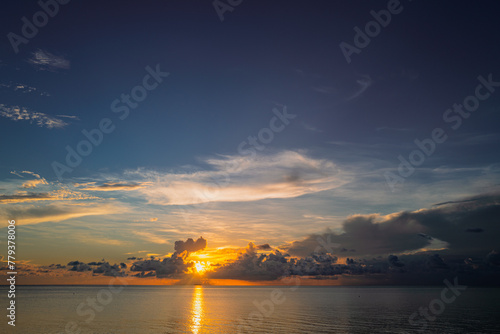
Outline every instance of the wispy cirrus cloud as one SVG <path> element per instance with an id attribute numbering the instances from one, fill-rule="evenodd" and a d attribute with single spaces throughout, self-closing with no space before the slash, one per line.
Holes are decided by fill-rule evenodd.
<path id="1" fill-rule="evenodd" d="M 1 83 L 0 86 L 4 88 L 11 89 L 16 92 L 27 93 L 35 93 L 40 95 L 41 96 L 50 96 L 50 94 L 46 92 L 42 91 L 41 91 L 35 87 L 26 84 L 9 82 L 11 83 L 5 84 Z"/>
<path id="2" fill-rule="evenodd" d="M 133 233 L 140 238 L 145 240 L 145 241 L 154 243 L 159 244 L 168 244 L 168 237 L 162 237 L 155 233 L 148 232 L 144 231 L 134 231 Z"/>
<path id="3" fill-rule="evenodd" d="M 309 131 L 314 132 L 320 133 L 324 131 L 320 129 L 319 129 L 316 127 L 312 125 L 305 123 L 303 123 L 304 128 Z"/>
<path id="4" fill-rule="evenodd" d="M 69 124 L 58 117 L 64 117 L 64 115 L 53 116 L 43 113 L 30 110 L 24 107 L 16 106 L 8 106 L 0 103 L 0 116 L 5 117 L 14 121 L 28 121 L 32 124 L 34 123 L 40 127 L 45 127 L 50 129 L 57 128 L 63 128 Z"/>
<path id="5" fill-rule="evenodd" d="M 186 205 L 210 202 L 245 202 L 276 198 L 291 198 L 336 188 L 348 182 L 349 178 L 348 173 L 339 169 L 334 163 L 329 160 L 312 158 L 301 152 L 284 151 L 279 153 L 252 158 L 241 156 L 226 156 L 204 160 L 210 169 L 188 173 L 184 172 L 178 173 L 167 172 L 163 173 L 153 171 L 139 170 L 127 173 L 130 175 L 151 180 L 152 184 L 138 190 L 151 204 L 171 205 Z"/>
<path id="6" fill-rule="evenodd" d="M 54 191 L 44 192 L 33 192 L 19 191 L 13 194 L 5 195 L 0 195 L 0 204 L 7 204 L 32 202 L 41 201 L 65 201 L 80 200 L 97 199 L 97 197 L 93 196 L 80 192 L 70 190 L 66 189 L 59 189 Z"/>
<path id="7" fill-rule="evenodd" d="M 57 183 L 49 182 L 37 173 L 30 171 L 11 171 L 10 173 L 23 179 L 14 179 L 3 183 L 5 186 L 5 194 L 0 195 L 0 204 L 5 204 L 26 203 L 42 201 L 63 201 L 86 200 L 94 200 L 99 198 L 78 190 L 73 187 Z"/>
<path id="8" fill-rule="evenodd" d="M 312 87 L 312 89 L 317 92 L 328 95 L 331 95 L 337 93 L 338 90 L 334 87 L 330 86 L 316 86 Z"/>
<path id="9" fill-rule="evenodd" d="M 30 171 L 23 171 L 19 172 L 15 171 L 11 171 L 10 173 L 20 177 L 23 178 L 25 177 L 22 174 L 32 175 L 35 179 L 28 180 L 24 182 L 21 186 L 23 188 L 27 188 L 29 189 L 38 187 L 40 185 L 47 185 L 49 184 L 46 179 L 40 176 L 40 175 Z"/>
<path id="10" fill-rule="evenodd" d="M 56 70 L 68 70 L 70 67 L 70 61 L 61 56 L 57 56 L 45 50 L 39 49 L 37 51 L 33 52 L 32 57 L 27 61 L 36 67 L 41 70 L 55 71 Z"/>

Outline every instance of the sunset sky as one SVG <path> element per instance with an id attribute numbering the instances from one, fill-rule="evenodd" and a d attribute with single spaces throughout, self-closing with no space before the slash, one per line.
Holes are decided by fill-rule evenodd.
<path id="1" fill-rule="evenodd" d="M 65 3 L 26 43 L 12 42 L 12 33 L 22 37 L 23 17 L 33 23 L 33 15 L 43 9 L 34 1 L 9 1 L 1 12 L 0 87 L 0 254 L 5 258 L 7 220 L 16 219 L 19 276 L 26 283 L 84 283 L 103 282 L 115 263 L 128 278 L 143 272 L 153 276 L 133 278 L 137 284 L 230 280 L 270 284 L 289 274 L 324 279 L 330 284 L 355 284 L 432 283 L 461 272 L 470 283 L 490 284 L 500 277 L 500 176 L 499 143 L 500 63 L 498 2 L 476 2 L 474 11 L 462 3 L 447 4 L 427 1 L 401 1 L 389 23 L 363 47 L 346 58 L 340 46 L 343 42 L 355 47 L 355 26 L 364 31 L 366 23 L 375 19 L 371 11 L 388 10 L 388 1 L 348 2 L 312 1 L 244 2 L 221 15 L 210 1 L 175 1 L 121 1 L 119 6 L 99 1 Z"/>

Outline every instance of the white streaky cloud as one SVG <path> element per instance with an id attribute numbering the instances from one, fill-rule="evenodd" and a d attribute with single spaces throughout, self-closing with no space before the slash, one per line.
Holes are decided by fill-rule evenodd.
<path id="1" fill-rule="evenodd" d="M 32 124 L 33 123 L 37 124 L 40 127 L 46 127 L 50 129 L 55 128 L 61 128 L 69 124 L 54 116 L 48 115 L 44 113 L 33 111 L 23 107 L 15 106 L 7 106 L 0 103 L 0 116 L 8 118 L 14 121 L 28 121 Z"/>
<path id="2" fill-rule="evenodd" d="M 350 181 L 350 176 L 348 172 L 342 171 L 331 161 L 311 158 L 300 152 L 287 151 L 271 155 L 262 155 L 254 158 L 239 156 L 225 156 L 204 160 L 213 170 L 205 170 L 192 173 L 162 173 L 140 170 L 128 173 L 152 180 L 152 185 L 138 190 L 151 204 L 170 205 L 186 205 L 210 202 L 245 202 L 276 198 L 291 198 L 336 188 Z"/>
<path id="3" fill-rule="evenodd" d="M 319 133 L 323 132 L 323 131 L 314 126 L 311 125 L 306 123 L 303 123 L 303 125 L 306 130 Z"/>
<path id="4" fill-rule="evenodd" d="M 169 243 L 166 239 L 162 238 L 156 234 L 148 232 L 142 231 L 133 231 L 134 234 L 144 240 L 148 242 L 150 242 L 158 244 L 167 244 Z"/>
<path id="5" fill-rule="evenodd" d="M 57 56 L 49 52 L 44 50 L 39 49 L 34 52 L 28 62 L 36 66 L 38 69 L 51 71 L 63 69 L 66 70 L 70 68 L 70 61 L 61 56 Z"/>
<path id="6" fill-rule="evenodd" d="M 58 117 L 67 118 L 76 120 L 80 120 L 78 116 L 68 115 L 55 115 Z"/>

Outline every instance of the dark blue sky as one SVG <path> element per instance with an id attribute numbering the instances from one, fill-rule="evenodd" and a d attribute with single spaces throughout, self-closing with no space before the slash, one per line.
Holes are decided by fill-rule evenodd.
<path id="1" fill-rule="evenodd" d="M 409 142 L 439 125 L 441 115 L 453 102 L 460 102 L 474 89 L 477 75 L 498 74 L 497 24 L 494 17 L 497 4 L 486 1 L 475 7 L 418 2 L 402 2 L 403 9 L 360 54 L 354 54 L 352 64 L 347 64 L 339 48 L 341 40 L 353 44 L 354 26 L 362 26 L 372 19 L 368 11 L 386 9 L 386 2 L 337 4 L 320 1 L 308 4 L 301 2 L 263 4 L 243 3 L 232 12 L 226 12 L 224 22 L 220 22 L 212 4 L 200 1 L 196 6 L 178 1 L 165 3 L 124 1 L 119 4 L 75 3 L 61 6 L 60 11 L 27 45 L 21 44 L 19 54 L 15 54 L 6 42 L 2 51 L 2 81 L 31 85 L 49 93 L 50 97 L 29 95 L 2 89 L 3 104 L 18 105 L 51 115 L 62 114 L 77 116 L 80 120 L 53 132 L 3 120 L 2 142 L 8 142 L 14 134 L 22 146 L 23 154 L 18 154 L 20 147 L 14 144 L 2 147 L 9 159 L 1 165 L 3 173 L 35 165 L 48 178 L 52 178 L 50 163 L 64 155 L 64 145 L 77 143 L 79 130 L 94 128 L 101 118 L 114 116 L 110 111 L 109 104 L 123 92 L 128 92 L 144 77 L 144 66 L 158 64 L 172 75 L 139 106 L 127 120 L 117 124 L 117 129 L 73 174 L 79 176 L 104 167 L 114 171 L 142 166 L 155 168 L 195 163 L 194 157 L 215 154 L 232 154 L 239 142 L 266 123 L 274 103 L 284 104 L 299 114 L 300 121 L 320 129 L 324 133 L 312 134 L 298 127 L 281 134 L 273 143 L 273 148 L 315 148 L 328 155 L 335 155 L 335 150 L 326 141 L 339 141 L 380 143 Z M 498 116 L 491 110 L 497 100 L 494 96 L 481 106 L 479 115 L 467 120 L 460 132 L 495 133 Z M 2 21 L 2 31 L 20 33 L 21 18 L 41 9 L 35 3 L 19 1 L 11 4 Z M 70 60 L 70 69 L 61 71 L 41 71 L 25 61 L 39 48 Z M 359 98 L 348 100 L 358 89 L 357 81 L 368 76 L 373 84 Z M 407 128 L 415 131 L 404 135 L 375 131 L 381 127 Z M 492 155 L 481 149 L 473 161 L 486 160 Z M 389 160 L 395 155 L 388 152 L 383 158 Z M 325 93 L 318 92 L 315 88 L 327 88 Z"/>

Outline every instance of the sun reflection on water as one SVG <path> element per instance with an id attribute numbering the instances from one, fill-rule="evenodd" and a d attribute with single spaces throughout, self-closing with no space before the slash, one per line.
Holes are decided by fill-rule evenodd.
<path id="1" fill-rule="evenodd" d="M 199 333 L 201 328 L 204 312 L 203 291 L 203 287 L 199 285 L 196 285 L 193 292 L 192 306 L 191 313 L 192 313 L 191 318 L 191 329 L 192 333 L 197 334 Z"/>

